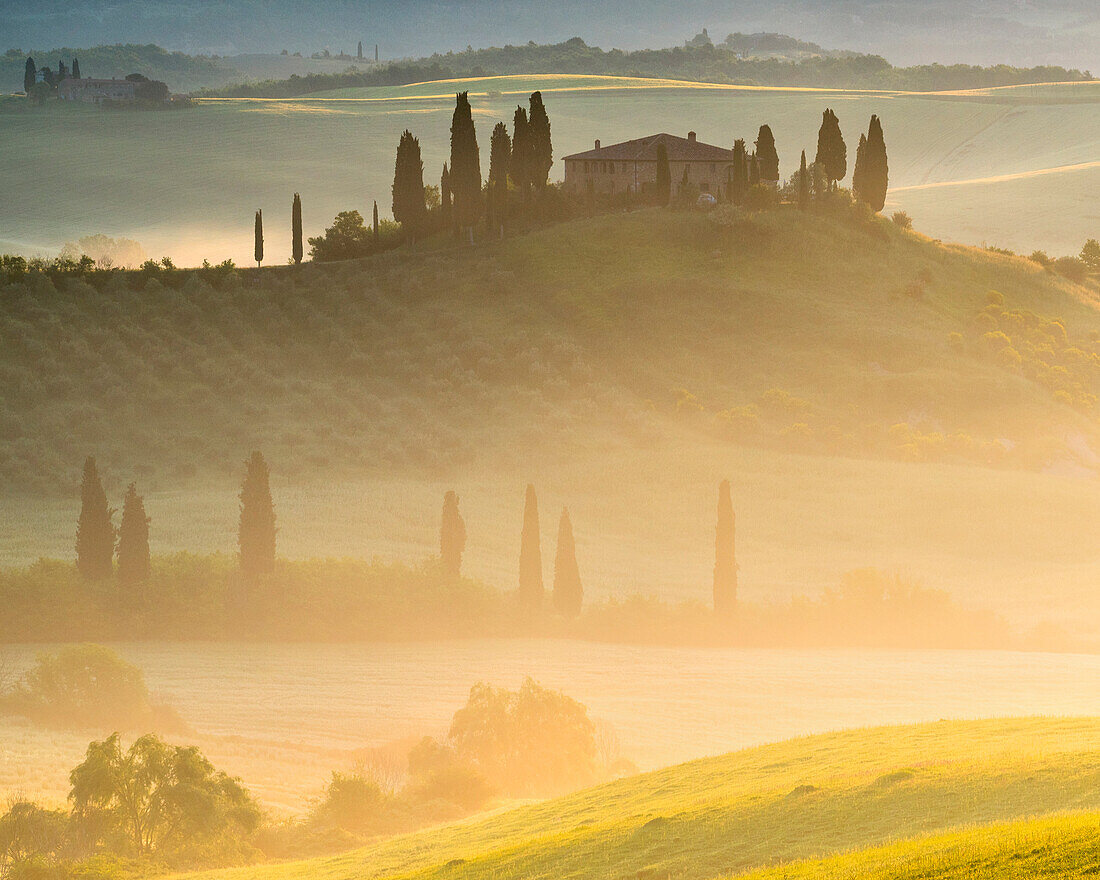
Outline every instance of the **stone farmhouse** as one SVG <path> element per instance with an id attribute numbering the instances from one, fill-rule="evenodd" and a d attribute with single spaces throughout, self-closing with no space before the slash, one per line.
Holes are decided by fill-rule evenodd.
<path id="1" fill-rule="evenodd" d="M 594 149 L 564 157 L 566 190 L 576 193 L 590 192 L 604 194 L 646 192 L 655 185 L 658 146 L 664 144 L 668 156 L 673 195 L 685 178 L 701 192 L 718 196 L 725 188 L 732 172 L 734 154 L 732 150 L 699 142 L 693 130 L 684 138 L 665 133 L 657 134 L 605 147 L 597 139 Z"/>
<path id="2" fill-rule="evenodd" d="M 130 80 L 85 78 L 79 79 L 68 77 L 58 84 L 58 99 L 98 104 L 106 100 L 125 102 L 136 100 L 136 84 Z"/>

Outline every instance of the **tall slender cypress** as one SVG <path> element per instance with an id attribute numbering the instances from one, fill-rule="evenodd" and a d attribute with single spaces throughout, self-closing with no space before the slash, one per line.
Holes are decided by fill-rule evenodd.
<path id="1" fill-rule="evenodd" d="M 262 264 L 264 253 L 263 224 L 262 219 L 262 210 L 257 210 L 255 216 L 254 230 L 255 236 L 254 257 L 258 267 Z"/>
<path id="2" fill-rule="evenodd" d="M 451 130 L 450 179 L 454 202 L 453 208 L 456 222 L 472 245 L 475 227 L 482 213 L 482 183 L 478 145 L 467 91 L 456 95 L 456 106 L 453 116 Z"/>
<path id="3" fill-rule="evenodd" d="M 830 109 L 825 109 L 818 137 L 817 153 L 814 166 L 822 169 L 830 189 L 835 189 L 837 183 L 847 175 L 847 150 L 836 114 Z"/>
<path id="4" fill-rule="evenodd" d="M 72 77 L 75 79 L 81 79 L 79 63 L 78 59 L 74 56 L 72 64 Z"/>
<path id="5" fill-rule="evenodd" d="M 861 134 L 857 147 L 856 156 L 852 177 L 852 194 L 859 201 L 865 201 L 863 193 L 866 186 L 867 166 L 867 140 L 865 135 Z"/>
<path id="6" fill-rule="evenodd" d="M 574 536 L 568 510 L 563 508 L 559 524 L 558 538 L 555 558 L 552 600 L 558 613 L 568 618 L 575 618 L 579 616 L 583 601 L 583 591 L 576 556 Z"/>
<path id="7" fill-rule="evenodd" d="M 377 248 L 380 241 L 380 226 L 378 204 L 376 199 L 373 204 L 372 223 L 372 236 L 375 247 Z"/>
<path id="8" fill-rule="evenodd" d="M 123 602 L 132 607 L 141 603 L 143 597 L 135 594 L 135 589 L 148 581 L 151 573 L 149 538 L 149 518 L 146 514 L 142 497 L 137 493 L 135 484 L 131 483 L 125 492 L 118 534 L 117 554 L 119 583 L 123 588 Z"/>
<path id="9" fill-rule="evenodd" d="M 804 211 L 808 209 L 810 202 L 810 182 L 805 150 L 801 153 L 800 169 L 798 179 L 798 205 L 799 209 Z"/>
<path id="10" fill-rule="evenodd" d="M 452 228 L 453 224 L 453 214 L 452 193 L 450 183 L 450 175 L 447 163 L 444 163 L 440 179 L 441 205 L 440 217 L 442 229 L 446 231 Z"/>
<path id="11" fill-rule="evenodd" d="M 866 139 L 865 175 L 860 189 L 862 198 L 874 211 L 879 212 L 884 208 L 889 183 L 888 157 L 881 123 L 877 115 L 872 115 Z"/>
<path id="12" fill-rule="evenodd" d="M 744 205 L 749 185 L 748 172 L 748 161 L 744 139 L 737 139 L 734 144 L 732 177 L 730 188 L 730 200 L 736 205 Z"/>
<path id="13" fill-rule="evenodd" d="M 544 594 L 544 587 L 539 526 L 538 504 L 534 486 L 529 484 L 526 489 L 520 552 L 519 573 L 519 596 L 522 605 L 530 609 L 540 607 Z"/>
<path id="14" fill-rule="evenodd" d="M 24 85 L 24 92 L 29 95 L 37 80 L 37 72 L 35 63 L 32 57 L 28 57 L 25 64 Z"/>
<path id="15" fill-rule="evenodd" d="M 459 512 L 459 498 L 453 490 L 445 493 L 442 515 L 440 539 L 441 549 L 441 560 L 444 573 L 449 579 L 456 580 L 460 577 L 462 556 L 464 551 L 467 537 L 465 523 Z"/>
<path id="16" fill-rule="evenodd" d="M 114 511 L 109 508 L 94 457 L 89 456 L 84 463 L 81 487 L 81 508 L 79 516 L 76 537 L 77 568 L 82 577 L 91 580 L 106 579 L 112 575 L 116 533 L 112 519 Z"/>
<path id="17" fill-rule="evenodd" d="M 275 513 L 270 488 L 270 477 L 268 465 L 259 451 L 254 451 L 245 463 L 245 474 L 240 494 L 240 511 L 238 539 L 241 570 L 246 579 L 253 580 L 273 572 L 275 563 L 276 543 Z"/>
<path id="18" fill-rule="evenodd" d="M 303 258 L 303 242 L 301 201 L 299 193 L 295 193 L 293 197 L 292 208 L 292 258 L 295 265 L 300 264 Z"/>
<path id="19" fill-rule="evenodd" d="M 765 124 L 760 127 L 757 139 L 755 143 L 755 153 L 759 162 L 759 173 L 761 179 L 770 183 L 776 183 L 780 180 L 779 159 L 773 134 L 769 125 Z"/>
<path id="20" fill-rule="evenodd" d="M 419 142 L 407 128 L 401 136 L 396 156 L 394 182 L 392 190 L 394 219 L 400 223 L 407 240 L 415 241 L 424 225 L 427 214 L 423 177 L 423 166 Z"/>
<path id="21" fill-rule="evenodd" d="M 508 170 L 511 154 L 511 142 L 506 125 L 499 121 L 493 130 L 490 148 L 490 164 L 489 175 L 488 222 L 489 228 L 503 237 L 507 220 L 507 200 Z"/>
<path id="22" fill-rule="evenodd" d="M 553 164 L 553 156 L 550 121 L 544 105 L 541 91 L 535 91 L 530 97 L 530 111 L 528 115 L 530 142 L 530 175 L 536 189 L 540 191 L 544 189 L 547 183 L 550 170 Z"/>
<path id="23" fill-rule="evenodd" d="M 528 198 L 532 175 L 531 170 L 531 137 L 527 111 L 521 106 L 517 106 L 513 119 L 512 152 L 509 168 L 512 180 L 523 196 L 525 201 Z"/>
<path id="24" fill-rule="evenodd" d="M 671 196 L 671 174 L 668 153 L 665 144 L 661 143 L 657 145 L 656 160 L 655 198 L 659 206 L 668 206 Z"/>
<path id="25" fill-rule="evenodd" d="M 716 541 L 716 556 L 714 570 L 713 597 L 714 610 L 718 615 L 729 616 L 736 606 L 737 582 L 737 566 L 735 556 L 735 521 L 732 505 L 729 480 L 723 480 L 719 487 L 719 498 L 717 514 Z"/>

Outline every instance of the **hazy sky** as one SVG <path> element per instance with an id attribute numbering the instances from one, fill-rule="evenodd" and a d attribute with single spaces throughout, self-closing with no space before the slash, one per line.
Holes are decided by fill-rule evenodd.
<path id="1" fill-rule="evenodd" d="M 356 41 L 380 44 L 385 58 L 508 43 L 557 41 L 576 36 L 603 47 L 637 48 L 678 44 L 704 26 L 719 40 L 731 31 L 780 31 L 827 46 L 879 53 L 896 63 L 945 62 L 1048 64 L 1100 69 L 1100 5 L 1093 0 L 781 0 L 610 0 L 600 3 L 572 0 L 549 4 L 527 0 L 323 0 L 307 3 L 284 0 L 192 0 L 183 4 L 151 0 L 0 0 L 0 48 L 40 49 L 124 42 L 155 42 L 172 49 L 229 54 L 244 52 L 339 50 L 354 51 Z"/>

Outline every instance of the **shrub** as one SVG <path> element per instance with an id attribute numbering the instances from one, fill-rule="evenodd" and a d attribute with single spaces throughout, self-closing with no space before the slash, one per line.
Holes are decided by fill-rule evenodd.
<path id="1" fill-rule="evenodd" d="M 1054 271 L 1073 282 L 1080 283 L 1086 280 L 1088 272 L 1088 267 L 1082 260 L 1076 257 L 1060 257 L 1053 261 L 1052 267 Z"/>
<path id="2" fill-rule="evenodd" d="M 316 819 L 322 823 L 348 831 L 362 833 L 378 827 L 381 812 L 385 809 L 385 798 L 379 786 L 360 775 L 335 772 L 326 788 L 323 799 L 314 812 Z"/>
<path id="3" fill-rule="evenodd" d="M 911 230 L 913 225 L 911 217 L 904 211 L 899 210 L 894 212 L 891 216 L 892 222 L 899 228 L 905 230 Z"/>
<path id="4" fill-rule="evenodd" d="M 1030 255 L 1028 259 L 1036 263 L 1044 268 L 1050 268 L 1053 262 L 1052 258 L 1045 252 L 1041 250 L 1036 250 Z"/>

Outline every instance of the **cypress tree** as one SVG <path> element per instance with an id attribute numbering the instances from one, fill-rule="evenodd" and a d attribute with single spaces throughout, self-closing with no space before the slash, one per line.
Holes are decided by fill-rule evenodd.
<path id="1" fill-rule="evenodd" d="M 798 181 L 798 205 L 799 209 L 804 211 L 808 209 L 810 201 L 810 183 L 805 150 L 802 150 L 801 157 Z"/>
<path id="2" fill-rule="evenodd" d="M 554 569 L 554 577 L 552 598 L 554 606 L 558 613 L 568 618 L 575 618 L 579 616 L 583 600 L 583 591 L 576 557 L 574 537 L 568 510 L 564 508 L 560 519 Z"/>
<path id="3" fill-rule="evenodd" d="M 448 165 L 444 163 L 441 176 L 440 188 L 441 194 L 441 224 L 443 229 L 446 230 L 452 227 L 453 221 L 452 194 L 450 184 L 450 177 Z"/>
<path id="4" fill-rule="evenodd" d="M 757 140 L 755 142 L 755 153 L 760 164 L 759 173 L 761 179 L 770 183 L 776 183 L 780 180 L 779 161 L 773 134 L 768 124 L 760 127 Z"/>
<path id="5" fill-rule="evenodd" d="M 884 208 L 889 182 L 888 159 L 884 136 L 880 121 L 877 115 L 872 115 L 866 139 L 865 175 L 860 190 L 862 199 L 876 212 L 880 212 Z"/>
<path id="6" fill-rule="evenodd" d="M 300 195 L 296 192 L 293 197 L 292 208 L 292 257 L 293 261 L 296 265 L 301 263 L 303 256 L 303 241 L 301 203 Z"/>
<path id="7" fill-rule="evenodd" d="M 24 92 L 29 95 L 37 80 L 37 72 L 35 62 L 31 56 L 26 59 L 24 79 Z"/>
<path id="8" fill-rule="evenodd" d="M 823 118 L 818 137 L 817 154 L 815 158 L 815 166 L 823 169 L 829 188 L 834 189 L 836 184 L 847 175 L 847 152 L 837 117 L 831 109 L 826 109 L 823 114 Z"/>
<path id="9" fill-rule="evenodd" d="M 74 57 L 72 64 L 72 77 L 75 79 L 80 79 L 81 77 L 79 63 L 78 59 Z"/>
<path id="10" fill-rule="evenodd" d="M 714 570 L 713 601 L 715 613 L 722 616 L 729 616 L 735 608 L 737 588 L 737 566 L 735 558 L 735 520 L 732 506 L 729 480 L 723 480 L 719 487 L 719 496 L 716 533 L 716 557 Z"/>
<path id="11" fill-rule="evenodd" d="M 478 144 L 467 91 L 457 94 L 451 130 L 450 180 L 454 203 L 453 209 L 457 226 L 464 231 L 469 241 L 473 244 L 473 232 L 482 212 L 482 184 Z"/>
<path id="12" fill-rule="evenodd" d="M 761 173 L 761 163 L 755 152 L 750 155 L 748 161 L 749 173 L 748 177 L 750 187 L 760 184 L 762 178 Z"/>
<path id="13" fill-rule="evenodd" d="M 863 194 L 866 185 L 867 141 L 866 136 L 861 133 L 856 153 L 856 157 L 852 177 L 852 194 L 859 201 L 865 201 Z"/>
<path id="14" fill-rule="evenodd" d="M 263 227 L 262 218 L 262 210 L 257 210 L 255 216 L 254 230 L 255 234 L 255 238 L 254 257 L 259 267 L 262 263 L 264 255 Z"/>
<path id="15" fill-rule="evenodd" d="M 735 205 L 743 205 L 747 194 L 749 184 L 748 177 L 748 164 L 745 141 L 737 138 L 734 145 L 733 165 L 730 198 Z"/>
<path id="16" fill-rule="evenodd" d="M 503 237 L 505 228 L 507 208 L 507 189 L 508 167 L 511 155 L 511 142 L 506 125 L 502 122 L 498 122 L 493 131 L 491 141 L 490 156 L 488 214 L 488 226 Z"/>
<path id="17" fill-rule="evenodd" d="M 545 188 L 553 161 L 550 121 L 547 114 L 540 91 L 536 91 L 530 97 L 530 110 L 528 118 L 530 141 L 530 177 L 536 188 L 540 192 Z"/>
<path id="18" fill-rule="evenodd" d="M 537 499 L 534 486 L 529 484 L 526 489 L 525 503 L 521 539 L 519 574 L 519 596 L 522 605 L 530 609 L 539 607 L 543 599 L 544 589 Z"/>
<path id="19" fill-rule="evenodd" d="M 151 572 L 149 538 L 149 518 L 146 514 L 142 497 L 137 493 L 135 484 L 131 483 L 124 496 L 122 512 L 118 533 L 118 542 L 117 551 L 119 584 L 125 588 L 132 588 L 147 582 Z M 135 595 L 124 593 L 124 598 L 135 599 Z"/>
<path id="20" fill-rule="evenodd" d="M 275 515 L 270 488 L 268 465 L 260 452 L 254 451 L 245 463 L 246 470 L 240 494 L 240 511 L 238 541 L 240 553 L 240 569 L 245 578 L 251 581 L 273 572 L 275 563 L 276 539 Z"/>
<path id="21" fill-rule="evenodd" d="M 465 525 L 459 511 L 459 498 L 453 490 L 445 493 L 442 515 L 441 532 L 441 560 L 444 573 L 449 579 L 456 580 L 460 577 L 461 563 L 467 536 Z"/>
<path id="22" fill-rule="evenodd" d="M 375 247 L 379 246 L 380 238 L 380 227 L 378 205 L 376 199 L 373 204 L 372 225 L 372 236 Z"/>
<path id="23" fill-rule="evenodd" d="M 400 223 L 407 239 L 413 242 L 423 227 L 427 214 L 424 191 L 423 166 L 419 141 L 406 129 L 400 139 L 397 151 L 394 181 L 392 190 L 394 219 Z"/>
<path id="24" fill-rule="evenodd" d="M 358 42 L 357 53 L 357 60 L 363 60 L 363 44 L 361 40 Z"/>
<path id="25" fill-rule="evenodd" d="M 81 508 L 78 521 L 76 541 L 77 568 L 82 577 L 89 580 L 106 579 L 112 575 L 116 533 L 112 519 L 114 511 L 109 508 L 94 457 L 89 456 L 84 463 L 81 487 Z"/>
<path id="26" fill-rule="evenodd" d="M 513 119 L 512 153 L 509 165 L 510 174 L 514 183 L 523 195 L 526 202 L 532 177 L 531 166 L 531 137 L 527 111 L 521 106 L 517 106 Z"/>
<path id="27" fill-rule="evenodd" d="M 668 206 L 671 196 L 671 174 L 666 144 L 660 143 L 657 147 L 655 194 L 657 204 L 661 206 Z"/>

